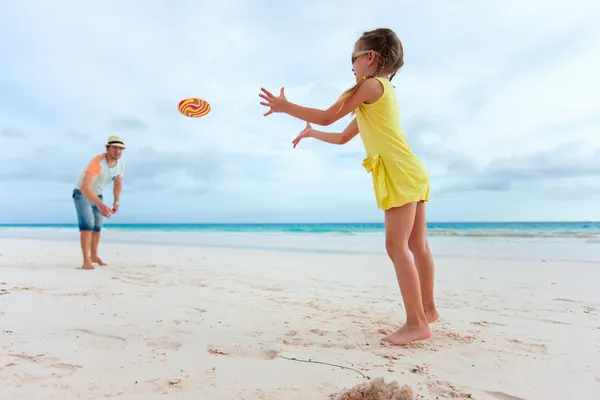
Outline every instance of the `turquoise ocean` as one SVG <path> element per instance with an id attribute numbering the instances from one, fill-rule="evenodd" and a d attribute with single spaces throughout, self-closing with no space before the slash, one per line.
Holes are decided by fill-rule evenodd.
<path id="1" fill-rule="evenodd" d="M 207 247 L 226 249 L 246 249 L 289 252 L 305 252 L 359 254 L 385 254 L 385 228 L 383 223 L 233 223 L 213 224 L 200 223 L 176 224 L 132 224 L 104 223 L 102 242 L 156 245 Z M 429 242 L 435 256 L 453 257 L 519 259 L 542 261 L 568 261 L 600 263 L 600 222 L 432 222 L 428 224 Z M 78 242 L 78 232 L 76 224 L 0 224 L 0 238 L 71 241 Z"/>
<path id="2" fill-rule="evenodd" d="M 354 234 L 384 232 L 384 223 L 249 223 L 235 224 L 231 223 L 215 224 L 191 223 L 140 224 L 130 223 L 120 224 L 116 223 L 104 223 L 104 229 L 131 231 L 193 232 L 234 232 L 257 233 L 327 233 Z M 600 222 L 433 222 L 428 224 L 429 235 L 450 236 L 480 236 L 511 237 L 567 237 L 596 238 L 600 237 Z M 76 228 L 76 224 L 0 224 L 0 229 L 5 228 Z"/>

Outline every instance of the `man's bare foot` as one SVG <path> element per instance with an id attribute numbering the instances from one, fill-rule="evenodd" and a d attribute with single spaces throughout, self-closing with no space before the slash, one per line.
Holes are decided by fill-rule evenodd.
<path id="1" fill-rule="evenodd" d="M 382 341 L 394 345 L 398 345 L 400 346 L 405 345 L 414 341 L 425 340 L 431 337 L 431 329 L 428 325 L 409 326 L 405 325 L 394 333 L 382 339 Z"/>
<path id="2" fill-rule="evenodd" d="M 432 309 L 426 309 L 424 312 L 427 320 L 429 324 L 436 322 L 439 318 L 440 316 L 438 311 L 435 307 Z"/>
<path id="3" fill-rule="evenodd" d="M 96 263 L 103 266 L 108 265 L 102 261 L 102 259 L 97 256 L 95 256 L 91 258 L 91 259 L 93 263 Z"/>
<path id="4" fill-rule="evenodd" d="M 92 264 L 91 262 L 87 262 L 87 261 L 83 263 L 82 268 L 82 269 L 87 270 L 95 269 L 95 268 Z"/>

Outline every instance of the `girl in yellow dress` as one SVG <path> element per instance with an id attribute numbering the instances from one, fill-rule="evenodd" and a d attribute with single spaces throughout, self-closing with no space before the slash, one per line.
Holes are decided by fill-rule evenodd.
<path id="1" fill-rule="evenodd" d="M 425 204 L 429 199 L 430 187 L 428 171 L 412 151 L 402 130 L 399 108 L 391 81 L 403 64 L 403 48 L 399 39 L 391 29 L 380 28 L 364 33 L 355 44 L 352 56 L 352 69 L 356 77 L 356 84 L 342 94 L 339 100 L 328 109 L 322 110 L 300 106 L 287 101 L 282 87 L 278 97 L 263 88 L 259 96 L 265 100 L 259 103 L 270 108 L 264 115 L 282 112 L 307 122 L 306 128 L 293 140 L 294 149 L 302 138 L 312 138 L 338 145 L 345 144 L 360 133 L 367 155 L 362 165 L 372 177 L 378 208 L 385 211 L 386 250 L 394 265 L 406 312 L 406 323 L 402 328 L 381 340 L 396 345 L 403 345 L 414 341 L 428 339 L 431 335 L 430 323 L 436 321 L 439 315 L 434 302 L 434 261 L 427 242 Z M 327 126 L 350 113 L 356 116 L 342 133 L 328 133 L 313 129 L 310 123 Z"/>

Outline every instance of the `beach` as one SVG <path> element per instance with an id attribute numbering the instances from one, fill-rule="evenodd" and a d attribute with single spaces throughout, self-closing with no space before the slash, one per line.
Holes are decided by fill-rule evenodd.
<path id="1" fill-rule="evenodd" d="M 600 266 L 597 240 L 550 242 L 546 239 L 516 243 L 506 239 L 439 237 L 431 240 L 436 262 L 436 296 L 441 317 L 433 326 L 433 338 L 403 347 L 384 346 L 379 340 L 404 323 L 404 312 L 394 270 L 385 252 L 382 235 L 190 233 L 178 233 L 105 230 L 99 253 L 108 264 L 87 272 L 77 268 L 82 261 L 75 229 L 5 229 L 0 234 L 0 399 L 238 399 L 259 400 L 332 399 L 348 388 L 380 378 L 408 386 L 422 399 L 600 399 Z M 567 254 L 560 249 L 576 249 Z"/>

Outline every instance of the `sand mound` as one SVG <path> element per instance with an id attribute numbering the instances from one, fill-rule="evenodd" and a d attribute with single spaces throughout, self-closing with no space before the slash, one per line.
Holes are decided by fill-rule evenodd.
<path id="1" fill-rule="evenodd" d="M 347 390 L 342 391 L 340 394 L 333 396 L 333 400 L 414 400 L 416 397 L 412 387 L 404 384 L 401 388 L 396 380 L 386 384 L 383 378 L 377 378 L 371 381 L 359 384 Z"/>

